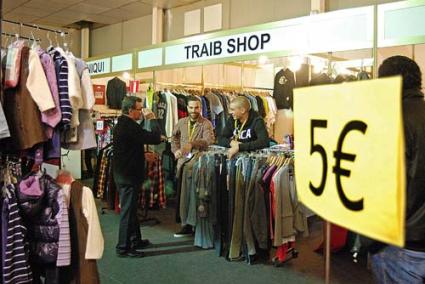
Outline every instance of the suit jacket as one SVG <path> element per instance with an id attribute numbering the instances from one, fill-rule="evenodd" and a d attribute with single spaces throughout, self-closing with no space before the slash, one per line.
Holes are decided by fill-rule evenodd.
<path id="1" fill-rule="evenodd" d="M 189 142 L 192 144 L 192 152 L 196 152 L 206 150 L 211 143 L 212 145 L 215 141 L 215 138 L 212 123 L 204 117 L 200 116 L 196 122 L 194 126 L 192 141 L 189 138 L 188 124 L 190 119 L 191 118 L 187 117 L 180 119 L 174 128 L 172 140 L 171 145 L 171 151 L 174 153 Z M 178 172 L 182 164 L 186 161 L 186 157 L 183 157 L 178 160 L 177 167 Z"/>
<path id="2" fill-rule="evenodd" d="M 117 124 L 114 128 L 113 133 L 113 173 L 116 183 L 123 184 L 133 184 L 137 185 L 143 182 L 145 172 L 144 147 L 145 144 L 159 144 L 161 141 L 160 133 L 150 132 L 145 130 L 136 122 L 127 116 L 123 115 L 118 118 Z"/>
<path id="3" fill-rule="evenodd" d="M 112 109 L 121 109 L 122 101 L 124 97 L 125 97 L 127 92 L 126 83 L 118 78 L 116 77 L 108 81 L 106 93 L 107 99 L 107 105 Z"/>

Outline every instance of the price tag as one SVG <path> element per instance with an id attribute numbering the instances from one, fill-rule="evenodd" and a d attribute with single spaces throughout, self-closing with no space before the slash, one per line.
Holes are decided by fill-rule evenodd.
<path id="1" fill-rule="evenodd" d="M 319 215 L 331 222 L 378 240 L 400 246 L 404 246 L 405 194 L 404 140 L 403 135 L 401 105 L 401 78 L 388 78 L 384 79 L 296 89 L 294 93 L 294 116 L 296 184 L 300 200 Z"/>
<path id="2" fill-rule="evenodd" d="M 97 120 L 96 123 L 96 130 L 99 131 L 103 131 L 104 129 L 104 121 L 102 120 Z"/>

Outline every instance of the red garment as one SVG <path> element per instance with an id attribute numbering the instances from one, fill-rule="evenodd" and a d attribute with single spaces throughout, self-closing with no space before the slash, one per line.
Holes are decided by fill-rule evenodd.
<path id="1" fill-rule="evenodd" d="M 333 224 L 331 224 L 331 251 L 333 252 L 337 252 L 344 248 L 346 244 L 348 232 L 348 230 L 346 229 Z M 324 246 L 324 242 L 322 242 L 319 247 L 314 251 L 318 252 L 322 252 Z"/>
<path id="2" fill-rule="evenodd" d="M 295 246 L 295 242 L 289 242 L 287 243 L 282 245 L 277 248 L 275 257 L 281 262 L 285 261 L 287 257 L 288 250 L 294 247 Z"/>
<path id="3" fill-rule="evenodd" d="M 187 111 L 179 110 L 178 111 L 178 118 L 180 119 L 188 116 L 188 112 Z"/>

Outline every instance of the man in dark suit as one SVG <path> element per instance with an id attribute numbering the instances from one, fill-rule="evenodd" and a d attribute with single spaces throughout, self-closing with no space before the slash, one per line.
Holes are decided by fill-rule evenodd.
<path id="1" fill-rule="evenodd" d="M 144 144 L 159 144 L 163 138 L 160 133 L 150 132 L 143 129 L 137 122 L 143 117 L 142 108 L 142 101 L 139 97 L 130 96 L 124 98 L 122 102 L 122 115 L 118 118 L 118 122 L 114 128 L 113 133 L 113 173 L 116 185 L 119 192 L 121 210 L 120 215 L 119 237 L 116 248 L 118 256 L 123 257 L 143 257 L 142 249 L 149 245 L 149 241 L 141 239 L 140 224 L 137 215 L 138 198 L 141 186 L 143 182 L 145 172 L 144 167 Z"/>

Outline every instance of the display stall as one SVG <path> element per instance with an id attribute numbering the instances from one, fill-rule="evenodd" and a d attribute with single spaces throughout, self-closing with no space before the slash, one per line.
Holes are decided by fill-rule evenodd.
<path id="1" fill-rule="evenodd" d="M 257 102 L 265 102 L 263 97 L 271 97 L 275 104 L 275 108 L 255 106 L 266 122 L 270 122 L 268 135 L 280 144 L 290 144 L 287 138 L 293 136 L 292 117 L 292 89 L 301 87 L 375 78 L 379 64 L 387 57 L 399 54 L 414 58 L 425 71 L 425 1 L 418 0 L 363 7 L 331 12 L 236 29 L 190 37 L 142 48 L 124 54 L 88 60 L 94 65 L 91 73 L 95 84 L 104 85 L 115 76 L 127 81 L 127 85 L 135 81 L 137 86 L 135 93 L 146 98 L 146 106 L 153 109 L 157 116 L 161 115 L 158 102 L 151 98 L 153 92 L 170 92 L 176 97 L 194 94 L 202 97 L 212 93 L 222 99 L 237 94 L 258 97 Z M 126 59 L 133 64 L 131 68 L 114 68 L 114 57 Z M 209 117 L 216 128 L 216 135 L 220 131 L 214 119 L 220 111 Z M 200 246 L 209 247 L 208 243 L 202 242 Z M 327 243 L 327 256 L 331 246 Z M 125 79 L 123 72 L 128 72 Z M 326 231 L 330 232 L 330 224 Z M 165 133 L 169 138 L 171 133 Z"/>

